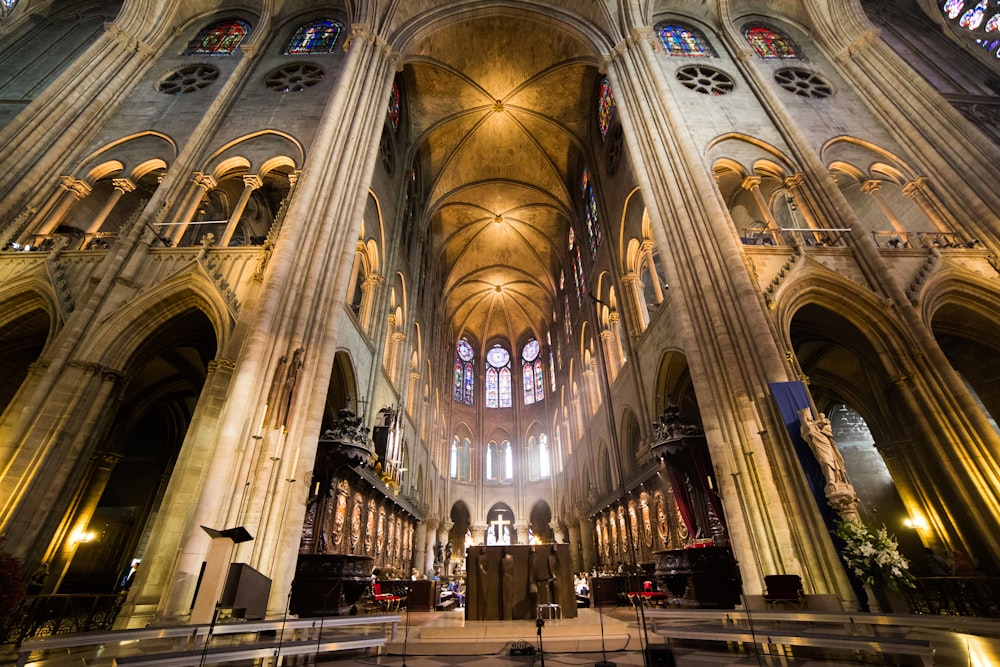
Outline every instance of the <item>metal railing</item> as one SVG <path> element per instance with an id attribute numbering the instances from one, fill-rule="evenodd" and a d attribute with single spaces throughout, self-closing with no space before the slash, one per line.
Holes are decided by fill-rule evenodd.
<path id="1" fill-rule="evenodd" d="M 904 588 L 902 591 L 912 612 L 918 614 L 965 616 L 991 618 L 1000 618 L 1000 577 L 986 577 L 947 576 L 943 577 L 917 577 L 914 588 Z"/>
<path id="2" fill-rule="evenodd" d="M 125 600 L 125 593 L 115 594 L 62 594 L 30 596 L 9 614 L 6 624 L 0 627 L 0 643 L 20 644 L 25 638 L 94 631 L 110 630 Z"/>

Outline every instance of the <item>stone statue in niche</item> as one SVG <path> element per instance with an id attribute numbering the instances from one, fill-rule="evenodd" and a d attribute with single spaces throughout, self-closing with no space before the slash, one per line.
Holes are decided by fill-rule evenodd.
<path id="1" fill-rule="evenodd" d="M 355 494 L 351 517 L 350 548 L 351 554 L 355 553 L 360 540 L 361 532 L 361 512 L 363 500 L 361 494 Z"/>
<path id="2" fill-rule="evenodd" d="M 378 511 L 378 519 L 376 531 L 376 542 L 375 546 L 376 552 L 376 558 L 382 554 L 385 537 L 385 508 L 380 507 Z M 380 561 L 376 561 L 377 565 Z"/>
<path id="3" fill-rule="evenodd" d="M 634 499 L 630 499 L 628 505 L 628 509 L 629 519 L 632 531 L 632 539 L 638 541 L 639 537 L 640 537 L 637 512 L 636 504 Z"/>
<path id="4" fill-rule="evenodd" d="M 364 552 L 371 556 L 374 540 L 374 533 L 376 506 L 374 499 L 369 499 L 367 507 L 366 526 L 364 540 Z"/>
<path id="5" fill-rule="evenodd" d="M 647 547 L 652 547 L 653 534 L 650 509 L 649 504 L 650 498 L 647 492 L 640 493 L 640 508 L 642 519 L 642 523 L 644 531 L 644 541 Z"/>
<path id="6" fill-rule="evenodd" d="M 668 548 L 670 544 L 670 535 L 667 514 L 664 506 L 665 500 L 663 494 L 656 494 L 657 529 L 662 548 Z"/>

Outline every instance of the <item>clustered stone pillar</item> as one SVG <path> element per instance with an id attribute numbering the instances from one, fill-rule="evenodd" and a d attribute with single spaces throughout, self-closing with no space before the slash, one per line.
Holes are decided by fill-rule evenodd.
<path id="1" fill-rule="evenodd" d="M 868 180 L 862 184 L 860 189 L 863 193 L 868 194 L 877 205 L 894 230 L 899 233 L 905 233 L 906 229 L 898 219 L 880 193 L 882 185 L 881 181 L 877 180 Z"/>
<path id="2" fill-rule="evenodd" d="M 424 523 L 426 527 L 425 543 L 424 548 L 424 558 L 422 571 L 430 576 L 433 576 L 434 558 L 434 548 L 436 540 L 436 529 L 439 521 L 435 518 L 428 518 Z"/>

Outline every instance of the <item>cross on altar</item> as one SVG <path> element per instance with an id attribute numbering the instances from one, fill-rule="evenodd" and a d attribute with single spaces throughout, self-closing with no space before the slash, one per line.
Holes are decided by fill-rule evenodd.
<path id="1" fill-rule="evenodd" d="M 505 520 L 502 511 L 497 513 L 497 517 L 494 521 L 490 522 L 490 526 L 494 529 L 495 541 L 498 544 L 509 544 L 509 532 L 506 531 L 506 526 L 511 525 L 511 521 Z M 507 539 L 504 541 L 505 531 L 507 534 Z"/>

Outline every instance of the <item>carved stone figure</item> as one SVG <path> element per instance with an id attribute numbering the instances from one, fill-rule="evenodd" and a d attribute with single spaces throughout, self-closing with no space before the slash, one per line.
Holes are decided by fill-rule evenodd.
<path id="1" fill-rule="evenodd" d="M 812 417 L 810 408 L 805 408 L 799 411 L 801 425 L 800 434 L 809 445 L 822 468 L 827 485 L 847 484 L 846 471 L 843 458 L 834 440 L 830 421 L 824 413 L 819 413 L 816 419 Z"/>

